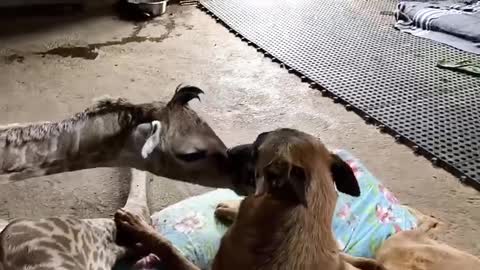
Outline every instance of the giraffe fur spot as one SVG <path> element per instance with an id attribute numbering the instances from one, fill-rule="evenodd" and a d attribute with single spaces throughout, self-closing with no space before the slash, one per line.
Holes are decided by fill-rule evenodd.
<path id="1" fill-rule="evenodd" d="M 82 265 L 86 265 L 87 262 L 86 261 L 85 255 L 82 253 L 78 253 L 73 257 L 77 260 L 78 264 Z"/>
<path id="2" fill-rule="evenodd" d="M 25 268 L 27 266 L 33 266 L 37 265 L 46 264 L 52 260 L 52 256 L 46 250 L 40 249 L 32 249 L 26 245 L 25 247 L 12 253 L 10 258 L 11 264 L 15 266 L 19 269 Z"/>
<path id="3" fill-rule="evenodd" d="M 4 229 L 7 231 L 11 234 L 23 233 L 25 231 L 36 230 L 29 225 L 28 226 L 26 222 L 14 222 L 16 223 L 11 223 L 11 225 Z M 37 230 L 39 234 L 43 234 L 46 235 L 44 233 L 38 230 Z"/>
<path id="4" fill-rule="evenodd" d="M 64 262 L 64 263 L 75 264 L 76 264 L 74 260 L 70 255 L 71 254 L 69 254 L 62 252 L 60 253 L 58 253 L 58 254 Z"/>
<path id="5" fill-rule="evenodd" d="M 62 235 L 55 235 L 51 237 L 58 243 L 66 249 L 64 250 L 71 250 L 71 239 L 68 238 Z"/>
<path id="6" fill-rule="evenodd" d="M 79 241 L 79 237 L 80 231 L 77 229 L 76 228 L 72 229 L 72 230 L 74 242 L 78 242 Z"/>
<path id="7" fill-rule="evenodd" d="M 60 252 L 64 250 L 64 248 L 55 242 L 53 241 L 44 240 L 37 243 L 37 246 L 40 248 L 44 248 L 48 250 L 56 251 Z"/>
<path id="8" fill-rule="evenodd" d="M 61 267 L 65 269 L 66 270 L 74 270 L 78 269 L 75 264 L 70 263 L 66 262 L 63 262 L 61 265 Z"/>
<path id="9" fill-rule="evenodd" d="M 50 232 L 54 230 L 54 227 L 48 223 L 46 222 L 38 222 L 40 223 L 36 223 L 35 226 L 39 228 L 43 229 Z"/>
<path id="10" fill-rule="evenodd" d="M 83 248 L 83 253 L 86 254 L 90 254 L 91 252 L 91 248 L 89 244 L 84 243 Z"/>
<path id="11" fill-rule="evenodd" d="M 30 227 L 25 226 L 21 226 L 22 230 L 18 230 L 21 228 L 15 227 L 11 227 L 7 229 L 4 233 L 5 233 L 5 238 L 7 246 L 12 247 L 18 247 L 27 243 L 28 243 L 33 240 L 47 237 L 49 236 L 45 234 L 41 231 L 37 229 Z M 14 231 L 17 233 L 12 233 L 12 231 Z"/>
<path id="12" fill-rule="evenodd" d="M 92 238 L 90 234 L 91 233 L 85 233 L 85 235 L 84 235 L 86 243 L 90 243 L 88 244 L 92 243 Z"/>
<path id="13" fill-rule="evenodd" d="M 63 231 L 63 232 L 68 234 L 70 231 L 70 227 L 65 221 L 60 218 L 50 218 L 49 221 L 50 221 L 58 228 Z"/>

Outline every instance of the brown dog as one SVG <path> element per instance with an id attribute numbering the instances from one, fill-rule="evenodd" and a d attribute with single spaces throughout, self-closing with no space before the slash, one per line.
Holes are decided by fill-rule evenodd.
<path id="1" fill-rule="evenodd" d="M 430 235 L 434 235 L 438 234 L 437 229 L 439 222 L 435 219 L 425 215 L 414 209 L 410 208 L 410 210 L 418 219 L 419 225 L 415 230 L 399 232 L 386 240 L 379 249 L 376 254 L 376 259 L 384 265 L 389 270 L 480 270 L 480 259 L 472 255 L 432 239 Z"/>
<path id="2" fill-rule="evenodd" d="M 372 260 L 352 258 L 341 254 L 331 229 L 334 210 L 337 198 L 335 184 L 339 191 L 355 196 L 360 194 L 359 186 L 350 167 L 337 156 L 330 153 L 318 139 L 302 132 L 290 129 L 281 129 L 259 135 L 254 144 L 232 149 L 229 154 L 238 164 L 240 168 L 252 171 L 244 176 L 255 178 L 256 193 L 243 200 L 236 217 L 236 207 L 225 204 L 220 205 L 217 211 L 217 216 L 235 219 L 233 224 L 223 238 L 213 265 L 213 270 L 284 269 L 315 270 L 319 269 L 330 270 L 358 269 L 352 265 L 358 265 L 365 269 L 383 269 Z M 121 210 L 115 217 L 120 230 L 134 237 L 136 242 L 140 243 L 160 257 L 169 269 L 199 269 L 184 258 L 175 248 L 138 218 Z M 239 156 L 246 158 L 239 161 Z"/>

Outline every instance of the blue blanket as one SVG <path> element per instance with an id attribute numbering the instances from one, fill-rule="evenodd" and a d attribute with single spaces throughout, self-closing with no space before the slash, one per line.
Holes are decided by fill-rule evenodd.
<path id="1" fill-rule="evenodd" d="M 332 229 L 337 239 L 340 249 L 351 255 L 365 257 L 374 257 L 376 251 L 385 240 L 394 233 L 404 230 L 410 230 L 416 226 L 416 219 L 407 209 L 401 206 L 395 196 L 371 174 L 360 162 L 347 152 L 341 150 L 336 153 L 351 166 L 359 182 L 361 190 L 361 196 L 356 198 L 340 193 L 337 204 Z M 158 231 L 169 240 L 190 260 L 202 269 L 210 269 L 211 264 L 218 249 L 221 238 L 228 228 L 214 218 L 214 211 L 218 203 L 230 200 L 243 199 L 230 190 L 219 189 L 199 196 L 193 197 L 168 207 L 152 215 L 153 224 Z M 154 265 L 143 269 L 162 269 L 161 265 Z"/>

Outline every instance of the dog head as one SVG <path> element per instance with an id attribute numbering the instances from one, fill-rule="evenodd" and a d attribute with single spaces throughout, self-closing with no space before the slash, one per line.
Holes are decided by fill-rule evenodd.
<path id="1" fill-rule="evenodd" d="M 312 186 L 322 189 L 321 192 L 334 192 L 336 186 L 339 191 L 353 196 L 359 196 L 361 191 L 352 170 L 345 162 L 336 155 L 329 152 L 319 139 L 297 130 L 289 129 L 279 129 L 274 131 L 261 133 L 253 144 L 244 145 L 233 148 L 228 151 L 229 157 L 234 163 L 238 176 L 243 179 L 238 182 L 255 184 L 255 191 L 256 195 L 270 194 L 273 198 L 284 201 L 288 201 L 308 207 L 309 201 L 309 192 Z"/>

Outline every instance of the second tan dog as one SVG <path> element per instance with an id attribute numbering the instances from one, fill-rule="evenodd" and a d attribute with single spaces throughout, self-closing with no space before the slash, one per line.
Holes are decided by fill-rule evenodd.
<path id="1" fill-rule="evenodd" d="M 389 270 L 480 270 L 480 258 L 477 257 L 438 241 L 434 240 L 435 235 L 442 232 L 437 231 L 439 221 L 434 218 L 425 215 L 414 209 L 410 208 L 410 210 L 417 218 L 419 222 L 419 226 L 414 230 L 400 232 L 392 236 L 385 241 L 376 253 L 376 259 L 384 265 Z"/>
<path id="2" fill-rule="evenodd" d="M 242 175 L 255 179 L 256 193 L 245 198 L 240 205 L 221 204 L 216 212 L 217 216 L 235 220 L 223 239 L 213 265 L 213 270 L 283 269 L 288 270 L 335 270 L 358 269 L 355 265 L 363 269 L 384 269 L 373 260 L 353 258 L 340 253 L 332 231 L 332 220 L 337 197 L 336 186 L 339 191 L 355 196 L 360 194 L 359 186 L 350 167 L 337 156 L 330 153 L 318 139 L 302 132 L 290 129 L 281 129 L 261 134 L 253 144 L 239 147 L 230 151 L 229 156 L 237 162 L 240 170 L 246 170 L 251 172 Z M 158 234 L 140 219 L 127 212 L 119 211 L 115 217 L 120 231 L 133 237 L 134 242 L 138 242 L 158 256 L 168 269 L 199 269 L 184 258 L 169 242 Z"/>

